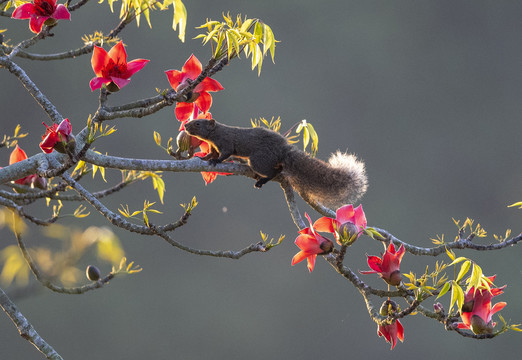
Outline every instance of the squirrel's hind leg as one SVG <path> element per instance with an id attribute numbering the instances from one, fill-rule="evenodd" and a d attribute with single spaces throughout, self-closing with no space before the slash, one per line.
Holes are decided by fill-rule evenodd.
<path id="1" fill-rule="evenodd" d="M 249 164 L 252 169 L 259 177 L 254 185 L 256 188 L 260 188 L 269 181 L 278 175 L 282 170 L 281 164 L 277 164 L 277 162 L 272 159 L 264 154 L 259 154 L 249 157 Z"/>

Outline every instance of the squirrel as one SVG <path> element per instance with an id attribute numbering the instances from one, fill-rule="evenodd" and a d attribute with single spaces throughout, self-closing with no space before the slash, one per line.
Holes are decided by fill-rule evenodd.
<path id="1" fill-rule="evenodd" d="M 232 156 L 247 159 L 250 167 L 258 176 L 255 187 L 260 188 L 279 174 L 285 177 L 291 185 L 305 200 L 309 199 L 332 209 L 336 209 L 346 204 L 355 203 L 366 191 L 368 184 L 364 163 L 360 161 L 353 155 L 338 151 L 331 156 L 328 163 L 319 159 L 313 158 L 289 143 L 285 137 L 274 131 L 259 127 L 251 128 L 233 127 L 220 123 L 213 119 L 197 119 L 189 121 L 185 124 L 185 130 L 188 134 L 208 143 L 211 150 L 203 159 L 208 160 L 211 165 L 220 163 Z"/>

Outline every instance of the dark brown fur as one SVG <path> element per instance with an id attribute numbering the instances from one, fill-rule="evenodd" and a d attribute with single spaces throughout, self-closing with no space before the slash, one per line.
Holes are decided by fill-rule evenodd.
<path id="1" fill-rule="evenodd" d="M 245 158 L 254 172 L 260 177 L 255 186 L 259 188 L 282 172 L 288 179 L 291 184 L 301 196 L 321 203 L 327 206 L 338 207 L 356 200 L 366 191 L 367 181 L 363 163 L 357 161 L 353 155 L 337 153 L 333 165 L 309 156 L 305 153 L 287 142 L 287 139 L 278 133 L 264 128 L 244 128 L 227 126 L 214 120 L 198 119 L 187 122 L 184 127 L 187 133 L 207 142 L 211 146 L 212 150 L 206 158 L 212 164 L 220 163 L 231 156 Z"/>

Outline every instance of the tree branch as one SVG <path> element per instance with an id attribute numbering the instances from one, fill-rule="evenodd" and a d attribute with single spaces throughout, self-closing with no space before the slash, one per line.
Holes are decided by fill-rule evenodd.
<path id="1" fill-rule="evenodd" d="M 21 336 L 35 346 L 41 353 L 45 355 L 47 359 L 58 360 L 62 360 L 63 358 L 41 337 L 27 319 L 20 311 L 16 305 L 12 302 L 4 291 L 0 287 L 0 306 L 15 325 Z"/>

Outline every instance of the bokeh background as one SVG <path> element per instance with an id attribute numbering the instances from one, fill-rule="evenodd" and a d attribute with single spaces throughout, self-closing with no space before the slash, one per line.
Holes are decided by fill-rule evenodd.
<path id="1" fill-rule="evenodd" d="M 215 77 L 227 90 L 214 94 L 213 114 L 216 119 L 232 125 L 249 126 L 252 118 L 281 116 L 284 130 L 304 118 L 313 124 L 320 138 L 318 157 L 326 158 L 337 149 L 353 151 L 366 162 L 371 186 L 362 201 L 369 222 L 414 245 L 431 246 L 430 238 L 443 234 L 450 242 L 457 231 L 452 219 L 473 218 L 488 230 L 487 243 L 510 227 L 515 235 L 522 230 L 522 211 L 506 206 L 522 199 L 521 131 L 522 93 L 522 3 L 518 1 L 286 1 L 187 0 L 188 22 L 186 43 L 181 43 L 171 28 L 172 11 L 152 13 L 153 28 L 131 25 L 121 35 L 127 46 L 129 60 L 140 57 L 152 60 L 125 89 L 109 98 L 112 105 L 152 96 L 169 85 L 163 71 L 180 68 L 192 52 L 203 62 L 209 58 L 210 48 L 201 46 L 195 27 L 228 11 L 260 18 L 272 27 L 278 41 L 274 65 L 267 58 L 259 78 L 247 59 L 235 60 Z M 260 229 L 274 237 L 287 235 L 282 245 L 265 254 L 251 254 L 237 261 L 193 256 L 173 248 L 161 240 L 117 231 L 129 258 L 143 267 L 142 273 L 117 279 L 104 289 L 77 296 L 60 295 L 45 291 L 15 301 L 40 334 L 66 359 L 254 359 L 385 358 L 391 359 L 490 358 L 500 354 L 513 358 L 519 354 L 521 334 L 510 332 L 493 340 L 479 341 L 463 338 L 419 314 L 403 320 L 406 341 L 391 351 L 383 339 L 379 339 L 358 292 L 320 258 L 312 275 L 302 263 L 291 268 L 290 260 L 298 250 L 293 243 L 296 233 L 280 188 L 274 182 L 254 191 L 252 179 L 237 177 L 220 178 L 206 188 L 199 174 L 163 174 L 168 189 L 155 222 L 168 222 L 183 214 L 178 204 L 197 196 L 199 204 L 187 225 L 172 234 L 177 241 L 198 248 L 237 250 L 260 240 Z M 15 59 L 71 122 L 75 131 L 83 127 L 88 115 L 96 110 L 98 93 L 91 93 L 88 84 L 93 75 L 88 55 L 76 59 L 46 63 Z M 178 124 L 170 107 L 148 118 L 114 120 L 118 132 L 96 143 L 96 150 L 114 155 L 144 158 L 169 159 L 154 143 L 153 130 L 166 139 L 177 134 Z M 29 155 L 36 153 L 46 116 L 11 74 L 0 70 L 0 134 L 10 133 L 19 122 L 30 135 L 20 143 Z M 51 53 L 81 46 L 81 35 L 99 30 L 108 31 L 118 22 L 119 2 L 111 15 L 108 4 L 92 1 L 55 29 L 56 37 L 38 43 L 31 52 Z M 512 323 L 522 323 L 520 247 L 493 252 L 458 252 L 477 260 L 486 274 L 497 274 L 497 285 L 509 284 L 504 294 L 494 300 L 509 302 L 501 314 Z M 38 359 L 42 356 L 18 334 L 8 317 L 0 315 L 0 359 Z M 159 201 L 149 181 L 123 191 L 106 201 L 114 211 L 122 203 L 138 209 L 145 199 Z M 379 254 L 383 246 L 368 238 L 362 238 L 351 248 L 346 261 L 353 269 L 366 269 L 365 254 Z M 26 22 L 1 17 L 0 28 L 10 28 L 5 36 L 15 42 L 30 36 Z M 402 271 L 422 272 L 436 260 L 405 255 Z M 27 240 L 31 246 L 60 246 L 32 228 Z M 108 225 L 104 219 L 93 211 L 87 221 L 63 220 L 71 226 Z M 16 243 L 11 233 L 4 229 L 0 232 L 0 248 Z M 93 192 L 106 186 L 100 179 L 85 183 Z M 363 278 L 373 286 L 384 286 L 377 276 Z M 7 165 L 9 152 L 2 151 L 0 162 Z M 81 267 L 95 261 L 93 257 L 80 260 Z M 110 264 L 99 263 L 102 272 L 110 272 Z M 300 202 L 313 219 L 320 216 Z M 119 174 L 108 174 L 108 182 L 116 182 Z"/>

